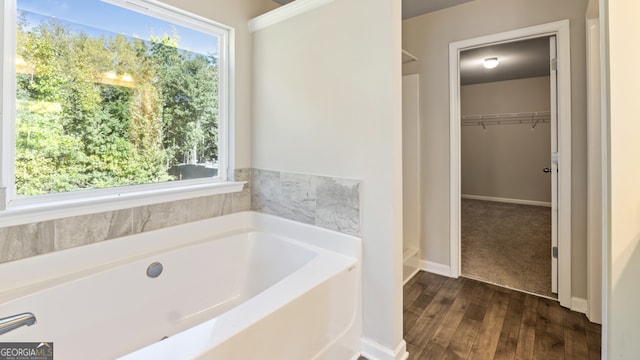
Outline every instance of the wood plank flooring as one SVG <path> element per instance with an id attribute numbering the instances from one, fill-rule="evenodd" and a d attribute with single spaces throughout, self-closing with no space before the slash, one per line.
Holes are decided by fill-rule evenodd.
<path id="1" fill-rule="evenodd" d="M 404 333 L 410 360 L 435 359 L 513 359 L 517 360 L 534 359 L 570 359 L 589 360 L 600 359 L 600 325 L 592 323 L 583 315 L 561 307 L 556 301 L 523 293 L 465 278 L 453 279 L 420 271 L 404 288 Z"/>

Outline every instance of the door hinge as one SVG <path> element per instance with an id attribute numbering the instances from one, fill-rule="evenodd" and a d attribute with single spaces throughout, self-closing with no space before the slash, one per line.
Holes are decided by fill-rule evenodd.
<path id="1" fill-rule="evenodd" d="M 555 59 L 551 59 L 551 70 L 556 71 L 557 69 L 557 58 L 553 58 Z"/>
<path id="2" fill-rule="evenodd" d="M 559 247 L 555 246 L 553 247 L 552 248 L 552 254 L 553 258 L 558 259 L 558 248 Z"/>

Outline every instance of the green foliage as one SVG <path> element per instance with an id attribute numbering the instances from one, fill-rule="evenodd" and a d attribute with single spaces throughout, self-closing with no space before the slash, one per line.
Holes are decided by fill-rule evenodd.
<path id="1" fill-rule="evenodd" d="M 181 163 L 216 161 L 218 156 L 218 68 L 214 58 L 181 50 L 177 47 L 179 37 L 175 34 L 152 39 L 148 42 L 119 35 L 93 38 L 81 32 L 73 31 L 62 23 L 52 20 L 34 26 L 21 16 L 18 22 L 18 54 L 28 66 L 17 74 L 16 164 L 16 190 L 19 195 L 31 195 L 167 181 L 175 179 L 167 173 L 171 167 Z"/>

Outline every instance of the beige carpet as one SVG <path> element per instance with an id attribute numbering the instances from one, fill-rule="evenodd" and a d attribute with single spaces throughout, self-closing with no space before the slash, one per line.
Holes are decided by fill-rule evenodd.
<path id="1" fill-rule="evenodd" d="M 462 204 L 462 275 L 468 277 L 550 297 L 557 297 L 551 291 L 551 211 L 549 207 L 523 205 L 463 199 Z"/>

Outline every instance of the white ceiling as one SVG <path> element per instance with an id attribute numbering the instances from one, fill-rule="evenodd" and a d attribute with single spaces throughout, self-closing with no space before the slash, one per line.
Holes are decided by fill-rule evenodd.
<path id="1" fill-rule="evenodd" d="M 538 38 L 489 46 L 463 51 L 460 55 L 460 76 L 462 85 L 517 79 L 549 75 L 550 68 L 549 37 Z M 485 69 L 482 65 L 484 58 L 497 57 L 500 65 L 493 69 Z"/>

